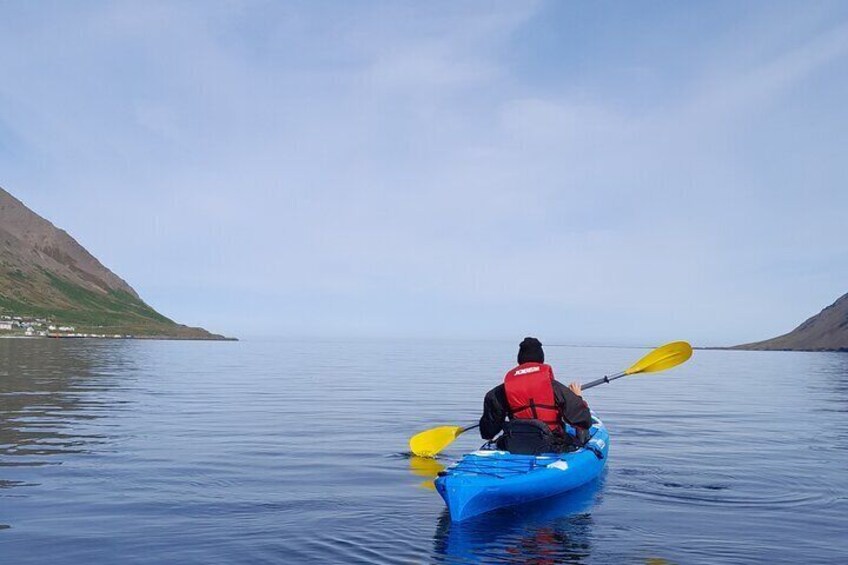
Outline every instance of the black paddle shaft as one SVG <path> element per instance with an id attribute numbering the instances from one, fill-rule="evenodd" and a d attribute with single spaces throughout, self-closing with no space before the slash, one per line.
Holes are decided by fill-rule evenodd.
<path id="1" fill-rule="evenodd" d="M 580 387 L 584 390 L 603 384 L 605 384 L 622 377 L 626 376 L 626 373 L 622 372 L 611 376 L 604 376 L 604 377 L 590 382 L 585 384 Z"/>

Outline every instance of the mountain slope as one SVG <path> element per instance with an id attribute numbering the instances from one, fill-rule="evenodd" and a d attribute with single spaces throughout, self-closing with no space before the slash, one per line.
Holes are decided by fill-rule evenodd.
<path id="1" fill-rule="evenodd" d="M 791 350 L 814 351 L 825 350 L 848 351 L 848 294 L 845 294 L 818 314 L 810 318 L 789 333 L 764 341 L 736 346 L 735 349 L 763 350 Z"/>
<path id="2" fill-rule="evenodd" d="M 125 333 L 141 335 L 186 338 L 215 339 L 220 337 L 200 328 L 192 328 L 178 324 L 157 312 L 143 301 L 130 285 L 107 268 L 69 235 L 32 211 L 0 187 L 0 314 L 20 316 L 46 317 L 57 322 L 71 324 L 99 333 Z"/>

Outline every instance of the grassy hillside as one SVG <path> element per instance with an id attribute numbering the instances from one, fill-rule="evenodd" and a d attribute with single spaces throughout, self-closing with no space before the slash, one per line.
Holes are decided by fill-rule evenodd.
<path id="1" fill-rule="evenodd" d="M 219 339 L 223 338 L 202 329 L 181 325 L 160 314 L 144 302 L 130 285 L 111 271 L 66 232 L 35 213 L 6 191 L 0 188 L 0 315 L 47 319 L 59 325 L 76 327 L 76 333 L 147 336 L 200 339 Z"/>
<path id="2" fill-rule="evenodd" d="M 0 272 L 0 314 L 42 318 L 47 318 L 59 324 L 76 326 L 77 331 L 112 334 L 117 333 L 144 336 L 157 336 L 191 338 L 220 338 L 202 329 L 180 325 L 160 314 L 141 300 L 124 291 L 110 289 L 98 292 L 81 286 L 42 269 L 29 274 L 5 264 Z"/>

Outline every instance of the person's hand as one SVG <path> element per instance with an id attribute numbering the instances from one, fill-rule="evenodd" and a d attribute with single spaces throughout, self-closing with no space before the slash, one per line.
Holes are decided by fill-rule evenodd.
<path id="1" fill-rule="evenodd" d="M 582 398 L 582 388 L 579 382 L 573 382 L 569 385 L 569 389 L 577 396 Z"/>

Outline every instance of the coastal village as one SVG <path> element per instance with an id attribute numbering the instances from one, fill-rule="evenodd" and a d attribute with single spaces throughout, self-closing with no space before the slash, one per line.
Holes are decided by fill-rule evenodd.
<path id="1" fill-rule="evenodd" d="M 76 327 L 71 325 L 60 325 L 48 319 L 42 318 L 34 318 L 18 316 L 0 315 L 0 337 L 60 338 L 88 338 L 111 339 L 132 339 L 132 335 L 87 333 L 77 332 Z"/>

